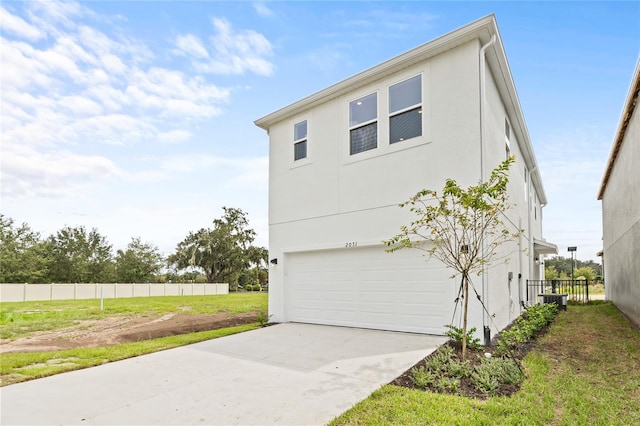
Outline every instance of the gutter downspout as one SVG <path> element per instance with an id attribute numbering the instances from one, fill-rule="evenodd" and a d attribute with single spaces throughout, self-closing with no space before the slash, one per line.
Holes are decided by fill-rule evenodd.
<path id="1" fill-rule="evenodd" d="M 486 65 L 486 61 L 485 54 L 486 50 L 496 42 L 496 36 L 494 33 L 488 42 L 480 48 L 479 55 L 480 101 L 480 178 L 481 182 L 485 182 L 485 151 L 484 146 L 485 134 L 485 113 L 486 89 L 485 85 L 486 75 L 485 69 Z M 482 275 L 482 298 L 485 304 L 487 312 L 489 310 L 489 302 L 487 296 L 488 291 L 487 286 L 487 274 L 485 270 Z M 483 321 L 483 327 L 485 331 L 485 340 L 487 340 L 487 325 L 490 321 L 487 313 L 483 311 L 482 315 Z M 482 245 L 482 255 L 485 256 L 486 252 L 485 244 L 483 238 Z M 488 345 L 489 341 L 484 343 Z"/>
<path id="2" fill-rule="evenodd" d="M 531 200 L 533 199 L 531 190 L 532 188 L 532 183 L 531 178 L 533 173 L 537 170 L 537 165 L 533 169 L 528 171 L 527 194 L 528 198 L 527 203 L 528 232 L 529 242 L 529 275 L 528 279 L 533 279 L 533 267 L 535 259 L 534 244 L 534 238 L 532 230 L 531 217 L 532 204 Z"/>

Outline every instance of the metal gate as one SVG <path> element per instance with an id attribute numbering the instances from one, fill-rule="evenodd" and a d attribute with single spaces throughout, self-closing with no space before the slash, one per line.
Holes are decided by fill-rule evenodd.
<path id="1" fill-rule="evenodd" d="M 589 285 L 597 284 L 595 280 L 527 280 L 527 301 L 536 303 L 541 295 L 548 294 L 566 294 L 568 300 L 580 303 L 585 303 L 589 302 Z"/>

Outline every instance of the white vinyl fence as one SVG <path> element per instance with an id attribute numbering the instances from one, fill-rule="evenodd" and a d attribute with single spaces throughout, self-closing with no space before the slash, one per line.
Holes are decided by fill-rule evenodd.
<path id="1" fill-rule="evenodd" d="M 229 293 L 229 284 L 220 284 L 211 283 L 199 284 L 192 284 L 170 283 L 165 284 L 151 283 L 135 283 L 81 284 L 14 284 L 2 283 L 0 287 L 0 302 L 14 302 L 48 300 L 85 299 L 143 297 L 157 296 L 220 295 Z"/>

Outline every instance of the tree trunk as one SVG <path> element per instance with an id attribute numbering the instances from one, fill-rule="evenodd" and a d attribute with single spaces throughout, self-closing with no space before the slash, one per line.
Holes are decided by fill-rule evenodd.
<path id="1" fill-rule="evenodd" d="M 468 301 L 468 278 L 466 274 L 463 277 L 464 299 L 463 313 L 462 344 L 462 350 L 461 357 L 463 361 L 466 360 L 467 338 L 467 323 Z"/>

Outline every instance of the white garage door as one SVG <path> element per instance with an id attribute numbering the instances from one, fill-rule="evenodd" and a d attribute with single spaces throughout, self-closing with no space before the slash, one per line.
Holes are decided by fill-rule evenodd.
<path id="1" fill-rule="evenodd" d="M 455 288 L 449 277 L 451 273 L 435 260 L 428 261 L 420 250 L 404 250 L 394 253 L 386 253 L 383 246 L 295 253 L 286 256 L 285 275 L 285 315 L 289 321 L 436 334 L 444 334 L 444 325 L 451 321 Z"/>

